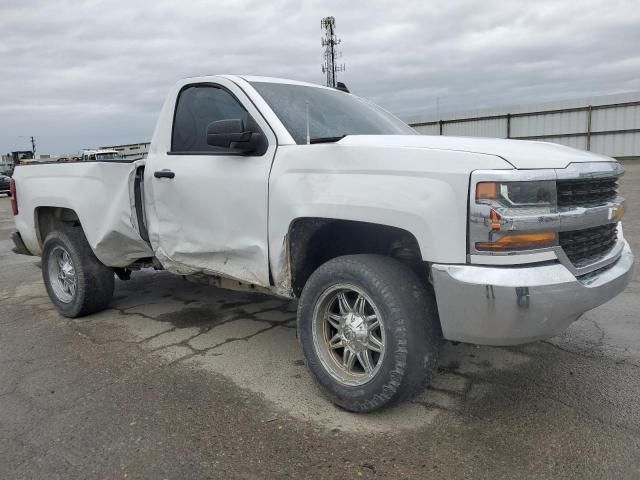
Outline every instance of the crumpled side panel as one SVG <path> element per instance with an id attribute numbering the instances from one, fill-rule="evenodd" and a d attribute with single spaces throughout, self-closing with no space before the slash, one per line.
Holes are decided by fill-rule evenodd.
<path id="1" fill-rule="evenodd" d="M 253 271 L 249 268 L 257 263 L 249 253 L 232 250 L 217 252 L 204 251 L 197 253 L 189 253 L 185 255 L 178 253 L 168 254 L 160 246 L 156 251 L 156 257 L 167 271 L 181 275 L 202 274 L 220 276 L 240 281 L 248 284 L 263 285 L 259 272 Z"/>
<path id="2" fill-rule="evenodd" d="M 99 235 L 90 242 L 95 254 L 104 264 L 112 266 L 126 266 L 141 258 L 153 256 L 153 252 L 147 243 L 141 238 L 137 229 L 137 219 L 133 189 L 136 168 L 138 167 L 139 162 L 131 164 L 124 164 L 130 167 L 125 178 L 115 179 L 109 182 L 113 189 L 114 196 L 110 199 L 106 198 L 104 209 L 105 214 L 104 221 L 98 231 Z M 98 163 L 94 165 L 101 166 L 104 174 L 106 169 L 110 171 L 104 178 L 112 178 L 112 164 Z"/>

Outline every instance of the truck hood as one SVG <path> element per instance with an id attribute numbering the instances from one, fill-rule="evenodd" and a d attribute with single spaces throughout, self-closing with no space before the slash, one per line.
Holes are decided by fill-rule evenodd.
<path id="1" fill-rule="evenodd" d="M 532 141 L 499 139 L 443 136 L 421 135 L 349 135 L 337 143 L 347 146 L 361 146 L 387 148 L 420 148 L 438 150 L 461 151 L 499 156 L 518 169 L 566 168 L 570 163 L 583 162 L 611 162 L 616 160 L 609 157 L 552 143 Z"/>

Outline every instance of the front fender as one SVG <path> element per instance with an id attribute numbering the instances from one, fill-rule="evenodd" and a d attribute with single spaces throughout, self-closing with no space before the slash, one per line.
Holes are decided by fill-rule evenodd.
<path id="1" fill-rule="evenodd" d="M 286 236 L 291 222 L 298 218 L 313 217 L 367 222 L 396 227 L 410 232 L 417 240 L 424 261 L 448 263 L 466 263 L 466 226 L 469 176 L 471 171 L 479 166 L 478 157 L 482 159 L 482 167 L 505 168 L 507 163 L 496 157 L 465 152 L 413 149 L 348 147 L 336 145 L 304 145 L 279 148 L 270 181 L 269 228 L 271 266 L 277 283 L 284 280 L 278 272 L 286 272 Z"/>

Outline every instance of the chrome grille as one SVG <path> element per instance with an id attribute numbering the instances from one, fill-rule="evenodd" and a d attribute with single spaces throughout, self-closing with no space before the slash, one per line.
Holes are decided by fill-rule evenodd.
<path id="1" fill-rule="evenodd" d="M 618 185 L 618 177 L 606 177 L 602 178 L 587 178 L 564 180 L 557 180 L 557 201 L 559 207 L 592 207 L 604 204 L 613 200 L 617 197 Z"/>
<path id="2" fill-rule="evenodd" d="M 596 262 L 607 254 L 614 246 L 617 240 L 617 224 L 608 224 L 601 226 L 580 230 L 564 232 L 559 232 L 559 243 L 563 250 L 574 266 L 579 267 Z"/>

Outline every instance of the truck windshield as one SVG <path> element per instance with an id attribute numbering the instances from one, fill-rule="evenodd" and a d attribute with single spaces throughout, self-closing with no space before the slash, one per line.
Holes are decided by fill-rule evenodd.
<path id="1" fill-rule="evenodd" d="M 307 143 L 307 108 L 309 121 L 309 134 L 311 143 L 320 143 L 339 140 L 346 135 L 405 135 L 417 134 L 417 132 L 401 121 L 374 104 L 358 97 L 337 90 L 299 85 L 265 82 L 251 82 L 252 85 L 264 99 L 285 126 L 298 145 Z"/>

